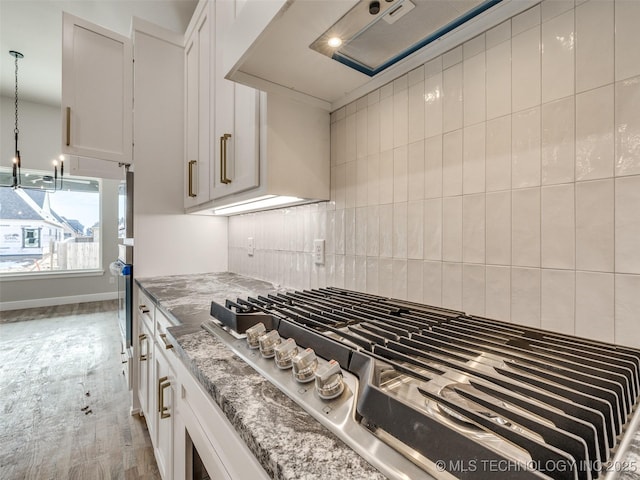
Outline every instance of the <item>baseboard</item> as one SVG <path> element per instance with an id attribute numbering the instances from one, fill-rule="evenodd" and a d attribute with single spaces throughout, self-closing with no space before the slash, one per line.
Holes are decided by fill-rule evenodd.
<path id="1" fill-rule="evenodd" d="M 109 292 L 61 297 L 40 298 L 16 301 L 0 302 L 0 311 L 4 311 L 22 309 L 28 308 L 45 307 L 78 303 L 82 303 L 117 299 L 117 291 Z"/>

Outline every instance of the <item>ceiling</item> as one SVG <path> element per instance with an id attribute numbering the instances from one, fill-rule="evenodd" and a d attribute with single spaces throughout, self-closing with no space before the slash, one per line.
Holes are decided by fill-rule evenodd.
<path id="1" fill-rule="evenodd" d="M 60 105 L 61 85 L 62 12 L 65 11 L 118 33 L 129 36 L 132 16 L 138 17 L 179 33 L 184 33 L 198 0 L 79 0 L 65 1 L 43 0 L 0 0 L 0 94 L 13 97 L 15 88 L 14 58 L 8 54 L 10 50 L 17 50 L 23 54 L 25 58 L 19 60 L 18 67 L 19 99 L 54 105 Z"/>

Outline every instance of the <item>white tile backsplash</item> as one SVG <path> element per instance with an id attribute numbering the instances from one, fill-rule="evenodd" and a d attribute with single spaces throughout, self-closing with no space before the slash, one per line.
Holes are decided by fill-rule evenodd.
<path id="1" fill-rule="evenodd" d="M 485 264 L 485 194 L 475 194 L 473 195 L 463 195 L 462 232 L 463 247 L 462 262 L 467 263 Z"/>
<path id="2" fill-rule="evenodd" d="M 463 73 L 462 64 L 459 63 L 443 71 L 443 131 L 448 132 L 453 130 L 460 129 L 463 125 L 463 104 L 462 100 L 463 90 L 463 81 L 462 77 Z"/>
<path id="3" fill-rule="evenodd" d="M 542 268 L 575 269 L 575 202 L 574 183 L 560 185 L 541 187 L 541 264 Z"/>
<path id="4" fill-rule="evenodd" d="M 423 302 L 423 283 L 424 279 L 423 270 L 423 260 L 408 260 L 407 267 L 407 299 L 414 302 Z"/>
<path id="5" fill-rule="evenodd" d="M 541 119 L 540 106 L 532 109 L 516 113 L 512 116 L 512 188 L 518 188 L 536 186 L 540 185 L 541 175 Z"/>
<path id="6" fill-rule="evenodd" d="M 412 143 L 424 139 L 425 135 L 425 83 L 423 79 L 409 86 L 408 95 L 408 143 Z"/>
<path id="7" fill-rule="evenodd" d="M 511 265 L 511 191 L 492 192 L 486 195 L 486 263 L 492 265 Z"/>
<path id="8" fill-rule="evenodd" d="M 443 135 L 442 145 L 443 151 L 443 163 L 442 167 L 443 171 L 442 177 L 443 191 L 443 196 L 462 195 L 463 171 L 463 130 L 457 130 Z"/>
<path id="9" fill-rule="evenodd" d="M 576 269 L 581 270 L 612 272 L 614 267 L 614 183 L 613 179 L 576 183 Z"/>
<path id="10" fill-rule="evenodd" d="M 574 181 L 575 163 L 575 103 L 573 95 L 563 99 L 542 105 L 542 124 L 541 179 L 542 185 L 560 184 Z"/>
<path id="11" fill-rule="evenodd" d="M 515 19 L 514 21 L 514 36 L 511 41 L 512 53 L 512 70 L 511 75 L 512 81 L 512 111 L 516 112 L 536 106 L 540 104 L 541 86 L 541 61 L 540 56 L 541 42 L 540 27 L 537 26 L 515 36 Z"/>
<path id="12" fill-rule="evenodd" d="M 491 191 L 508 190 L 511 188 L 512 165 L 512 154 L 511 115 L 502 117 L 491 120 L 486 123 L 486 135 L 485 182 L 487 192 Z"/>
<path id="13" fill-rule="evenodd" d="M 408 198 L 408 147 L 405 145 L 395 148 L 393 151 L 393 171 L 392 175 L 393 183 L 393 202 L 406 202 Z"/>
<path id="14" fill-rule="evenodd" d="M 229 270 L 297 288 L 333 285 L 447 307 L 518 323 L 640 347 L 637 312 L 640 307 L 640 139 L 640 2 L 623 0 L 586 0 L 547 0 L 331 114 L 331 202 L 231 217 L 229 221 Z M 314 265 L 311 253 L 313 238 L 326 238 L 325 265 Z M 252 258 L 246 254 L 246 239 L 254 236 L 256 251 Z"/>
<path id="15" fill-rule="evenodd" d="M 640 17 L 640 2 L 633 0 L 617 0 L 615 6 L 615 81 L 622 80 L 634 76 L 640 75 L 640 49 L 637 48 L 640 43 L 640 29 L 638 29 L 638 20 Z"/>
<path id="16" fill-rule="evenodd" d="M 425 261 L 423 264 L 423 301 L 428 304 L 435 305 L 442 305 L 442 262 L 437 262 Z"/>
<path id="17" fill-rule="evenodd" d="M 562 333 L 573 334 L 575 326 L 574 320 L 575 316 L 575 271 L 571 270 L 560 270 L 542 269 L 541 278 L 541 327 L 545 329 L 551 329 Z"/>
<path id="18" fill-rule="evenodd" d="M 463 117 L 465 126 L 476 124 L 485 120 L 486 116 L 486 89 L 485 84 L 486 78 L 485 73 L 486 63 L 483 41 L 482 51 L 464 60 L 463 65 Z"/>
<path id="19" fill-rule="evenodd" d="M 601 273 L 576 271 L 576 310 L 575 331 L 576 335 L 601 341 L 614 342 L 614 275 L 609 273 Z"/>
<path id="20" fill-rule="evenodd" d="M 542 49 L 544 53 L 542 57 L 542 102 L 544 103 L 565 97 L 574 93 L 574 72 L 575 40 L 574 11 L 572 9 L 542 24 Z M 543 5 L 550 3 L 546 1 Z"/>
<path id="21" fill-rule="evenodd" d="M 640 311 L 640 277 L 639 275 L 615 275 L 615 313 L 614 338 L 615 342 L 632 347 L 637 348 L 640 343 L 640 331 L 638 317 L 638 311 Z"/>
<path id="22" fill-rule="evenodd" d="M 442 225 L 443 221 L 442 217 L 443 213 L 442 206 L 443 202 L 443 198 L 425 199 L 424 208 L 424 249 L 423 247 L 424 259 L 442 261 L 442 243 L 443 229 Z"/>
<path id="23" fill-rule="evenodd" d="M 425 118 L 424 122 L 425 126 L 425 139 L 433 136 L 442 134 L 443 128 L 443 100 L 444 96 L 443 83 L 443 73 L 440 71 L 430 76 L 426 76 L 425 81 L 424 104 L 425 110 L 424 114 Z"/>
<path id="24" fill-rule="evenodd" d="M 614 2 L 610 0 L 590 0 L 576 7 L 575 12 L 576 38 L 576 91 L 581 92 L 612 83 L 614 79 Z"/>
<path id="25" fill-rule="evenodd" d="M 540 205 L 540 188 L 512 190 L 512 265 L 517 266 L 540 267 L 540 228 L 541 224 Z"/>
<path id="26" fill-rule="evenodd" d="M 527 268 L 513 267 L 511 270 L 511 319 L 514 323 L 534 327 L 540 327 L 541 315 L 541 300 L 540 269 L 534 268 Z"/>
<path id="27" fill-rule="evenodd" d="M 640 175 L 630 177 L 620 177 L 615 180 L 615 271 L 619 273 L 629 273 L 640 274 L 640 207 Z"/>
<path id="28" fill-rule="evenodd" d="M 511 41 L 508 39 L 487 50 L 486 55 L 486 113 L 487 119 L 499 117 L 511 113 L 511 62 Z"/>
<path id="29" fill-rule="evenodd" d="M 486 131 L 485 122 L 483 122 L 464 128 L 463 133 L 463 193 L 466 194 L 485 192 L 485 137 Z"/>
<path id="30" fill-rule="evenodd" d="M 425 198 L 425 144 L 423 140 L 420 140 L 413 143 L 409 144 L 408 148 L 407 171 L 407 183 L 408 193 L 407 197 L 409 201 L 421 200 Z"/>
<path id="31" fill-rule="evenodd" d="M 512 23 L 512 35 L 515 36 L 522 32 L 532 28 L 540 24 L 541 18 L 541 9 L 540 5 L 536 5 L 536 6 L 529 9 L 524 12 L 513 17 L 511 21 Z"/>
<path id="32" fill-rule="evenodd" d="M 424 152 L 425 156 L 424 160 L 425 166 L 424 178 L 425 182 L 424 189 L 424 198 L 438 198 L 442 197 L 443 191 L 443 149 L 442 144 L 443 140 L 441 135 L 437 135 L 426 139 L 424 143 Z"/>
<path id="33" fill-rule="evenodd" d="M 510 321 L 511 315 L 511 267 L 507 266 L 501 266 L 487 265 L 485 271 L 485 315 L 490 318 L 500 319 L 504 321 Z"/>
<path id="34" fill-rule="evenodd" d="M 462 262 L 462 196 L 446 197 L 443 200 L 443 229 L 442 250 L 443 260 L 450 262 Z"/>
<path id="35" fill-rule="evenodd" d="M 614 137 L 614 88 L 611 84 L 576 95 L 576 180 L 585 180 L 611 177 L 613 173 Z"/>
<path id="36" fill-rule="evenodd" d="M 615 88 L 615 176 L 640 174 L 640 117 L 638 113 L 640 109 L 640 77 L 634 77 L 616 83 Z"/>
<path id="37" fill-rule="evenodd" d="M 464 311 L 471 315 L 485 316 L 485 265 L 463 264 L 462 306 Z"/>
<path id="38" fill-rule="evenodd" d="M 462 309 L 462 263 L 453 263 L 443 262 L 442 267 L 442 306 L 446 308 L 458 310 Z"/>

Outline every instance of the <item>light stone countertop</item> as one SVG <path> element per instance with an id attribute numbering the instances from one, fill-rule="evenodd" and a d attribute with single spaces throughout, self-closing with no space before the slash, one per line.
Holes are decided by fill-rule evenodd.
<path id="1" fill-rule="evenodd" d="M 253 296 L 271 293 L 279 289 L 269 283 L 230 273 L 186 275 L 136 279 L 137 283 L 176 326 L 168 328 L 168 334 L 178 356 L 221 409 L 270 477 L 275 479 L 342 480 L 381 480 L 386 478 L 310 415 L 253 369 L 213 336 L 201 328 L 200 324 L 209 318 L 210 303 L 213 299 L 222 304 L 226 298 Z"/>

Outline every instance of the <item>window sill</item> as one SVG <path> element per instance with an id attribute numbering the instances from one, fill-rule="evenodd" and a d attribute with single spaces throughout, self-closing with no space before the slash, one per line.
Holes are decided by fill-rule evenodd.
<path id="1" fill-rule="evenodd" d="M 88 277 L 103 276 L 105 272 L 103 269 L 93 269 L 91 270 L 65 271 L 43 271 L 36 273 L 0 273 L 0 282 L 25 280 L 54 279 L 65 278 Z"/>

